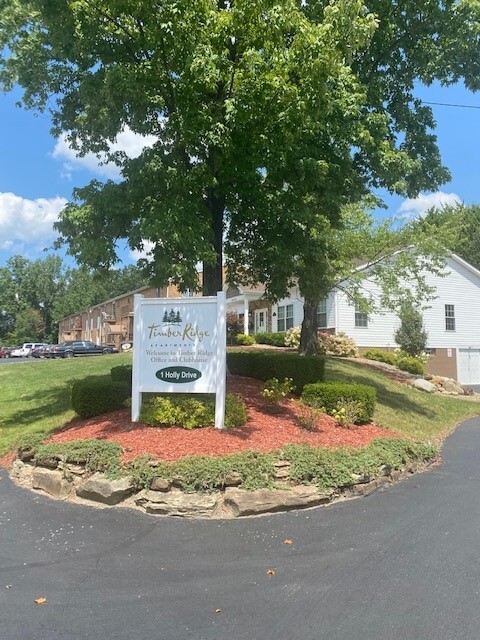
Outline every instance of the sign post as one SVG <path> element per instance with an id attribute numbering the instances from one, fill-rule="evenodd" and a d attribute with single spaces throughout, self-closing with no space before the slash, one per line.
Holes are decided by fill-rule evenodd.
<path id="1" fill-rule="evenodd" d="M 219 292 L 216 297 L 182 298 L 146 298 L 135 294 L 134 301 L 133 371 L 132 380 L 132 421 L 139 421 L 143 392 L 166 393 L 215 393 L 215 428 L 223 428 L 224 424 L 226 386 L 226 310 L 225 293 Z"/>

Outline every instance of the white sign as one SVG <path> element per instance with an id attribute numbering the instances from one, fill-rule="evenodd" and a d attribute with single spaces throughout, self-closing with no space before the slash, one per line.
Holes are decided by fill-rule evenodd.
<path id="1" fill-rule="evenodd" d="M 134 318 L 132 396 L 132 421 L 139 421 L 143 392 L 216 393 L 215 427 L 223 429 L 225 402 L 226 367 L 226 343 L 225 294 L 220 291 L 216 297 L 182 298 L 146 298 L 135 294 L 134 305 Z"/>

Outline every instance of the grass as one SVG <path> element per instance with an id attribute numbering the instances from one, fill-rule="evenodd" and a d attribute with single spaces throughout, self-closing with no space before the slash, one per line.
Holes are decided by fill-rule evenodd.
<path id="1" fill-rule="evenodd" d="M 46 436 L 70 420 L 74 415 L 70 405 L 70 392 L 73 381 L 91 375 L 108 373 L 112 367 L 131 363 L 131 354 L 115 354 L 104 356 L 66 360 L 50 360 L 0 365 L 0 456 L 15 447 L 17 443 L 28 435 L 39 435 Z M 360 383 L 373 386 L 377 392 L 377 403 L 374 418 L 377 423 L 395 432 L 404 438 L 410 438 L 420 441 L 438 441 L 450 432 L 460 421 L 480 414 L 480 403 L 475 401 L 427 394 L 390 380 L 382 374 L 356 363 L 335 358 L 326 358 L 326 379 Z"/>
<path id="2" fill-rule="evenodd" d="M 424 442 L 441 440 L 453 430 L 461 421 L 480 414 L 480 402 L 466 397 L 460 398 L 435 394 L 428 394 L 390 379 L 381 372 L 374 371 L 360 364 L 338 358 L 326 358 L 325 379 L 360 383 L 372 386 L 376 389 L 377 399 L 374 419 L 376 423 L 393 431 L 402 437 Z"/>
<path id="3" fill-rule="evenodd" d="M 109 373 L 111 368 L 118 365 L 131 363 L 131 353 L 68 359 L 60 359 L 22 362 L 0 365 L 0 456 L 13 449 L 20 440 L 29 435 L 47 435 L 73 418 L 75 414 L 71 408 L 70 396 L 72 383 L 89 375 L 98 375 Z"/>

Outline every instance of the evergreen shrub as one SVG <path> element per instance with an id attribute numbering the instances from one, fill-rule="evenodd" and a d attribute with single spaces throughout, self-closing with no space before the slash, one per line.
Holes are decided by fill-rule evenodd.
<path id="1" fill-rule="evenodd" d="M 118 382 L 124 382 L 132 384 L 132 365 L 125 364 L 127 365 L 122 365 L 113 367 L 110 372 L 111 379 Z"/>
<path id="2" fill-rule="evenodd" d="M 125 382 L 113 380 L 110 375 L 106 376 L 91 376 L 81 380 L 75 381 L 72 387 L 71 397 L 72 407 L 79 416 L 86 418 L 116 410 L 125 406 L 125 402 L 131 395 L 131 384 Z"/>
<path id="3" fill-rule="evenodd" d="M 239 345 L 248 346 L 254 345 L 256 341 L 254 337 L 250 335 L 242 334 L 244 333 L 240 333 L 236 335 L 235 334 L 234 340 L 235 344 Z"/>
<path id="4" fill-rule="evenodd" d="M 283 347 L 285 346 L 285 332 L 278 332 L 276 333 L 268 332 L 254 334 L 256 343 L 260 344 L 264 344 L 272 346 Z"/>
<path id="5" fill-rule="evenodd" d="M 293 353 L 270 353 L 259 351 L 242 352 L 238 351 L 229 351 L 227 355 L 227 364 L 228 370 L 231 374 L 255 378 L 264 381 L 274 378 L 281 380 L 285 378 L 292 378 L 296 394 L 300 394 L 307 383 L 321 382 L 324 378 L 325 359 L 320 356 L 303 356 Z"/>
<path id="6" fill-rule="evenodd" d="M 374 388 L 367 385 L 338 382 L 309 384 L 304 387 L 302 394 L 302 400 L 307 404 L 314 407 L 323 408 L 327 414 L 335 417 L 340 406 L 346 403 L 353 402 L 357 403 L 358 409 L 355 423 L 358 424 L 369 422 L 372 420 L 375 407 L 376 397 L 376 392 Z"/>

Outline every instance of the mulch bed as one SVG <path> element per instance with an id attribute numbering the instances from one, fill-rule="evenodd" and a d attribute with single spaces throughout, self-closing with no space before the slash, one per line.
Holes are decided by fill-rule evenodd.
<path id="1" fill-rule="evenodd" d="M 279 412 L 272 414 L 261 393 L 265 383 L 254 379 L 230 375 L 227 380 L 227 390 L 242 396 L 248 407 L 248 422 L 243 426 L 235 429 L 219 430 L 212 427 L 189 430 L 175 427 L 161 428 L 131 422 L 130 410 L 125 409 L 88 419 L 74 419 L 53 435 L 49 441 L 58 442 L 92 438 L 114 440 L 120 444 L 124 452 L 124 460 L 129 460 L 141 454 L 150 454 L 157 459 L 172 461 L 188 455 L 205 455 L 222 456 L 230 453 L 252 450 L 265 453 L 280 448 L 286 444 L 306 444 L 325 447 L 357 447 L 366 445 L 378 437 L 395 437 L 394 433 L 374 424 L 369 424 L 347 428 L 339 427 L 330 416 L 321 416 L 315 433 L 302 428 L 299 420 L 300 412 L 298 401 L 291 399 L 284 402 Z"/>

